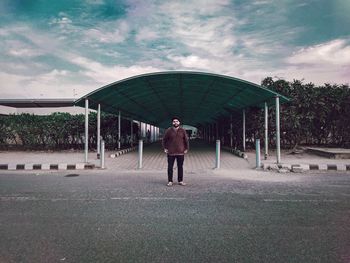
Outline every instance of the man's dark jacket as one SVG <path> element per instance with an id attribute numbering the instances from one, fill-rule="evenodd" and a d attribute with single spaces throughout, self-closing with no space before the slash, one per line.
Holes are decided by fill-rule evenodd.
<path id="1" fill-rule="evenodd" d="M 162 143 L 163 144 L 163 148 L 168 150 L 168 154 L 171 155 L 184 155 L 184 151 L 189 149 L 189 146 L 188 137 L 186 133 L 185 129 L 184 129 L 180 127 L 176 129 L 173 127 L 167 129 L 164 135 Z"/>

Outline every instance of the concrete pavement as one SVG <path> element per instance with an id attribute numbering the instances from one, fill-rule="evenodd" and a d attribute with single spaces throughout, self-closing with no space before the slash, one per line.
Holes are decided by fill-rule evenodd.
<path id="1" fill-rule="evenodd" d="M 84 170 L 77 172 L 75 177 L 67 176 L 70 171 L 20 171 L 1 171 L 0 176 L 0 262 L 25 262 L 29 263 L 54 262 L 159 262 L 163 263 L 190 262 L 283 262 L 287 263 L 314 262 L 350 263 L 350 230 L 348 222 L 350 215 L 350 177 L 343 172 L 296 174 L 281 174 L 251 170 L 230 170 L 227 174 L 224 169 L 199 171 L 185 175 L 187 186 L 165 187 L 166 177 L 164 171 L 136 170 L 125 172 L 110 170 Z"/>
<path id="2" fill-rule="evenodd" d="M 88 164 L 84 164 L 84 151 L 42 152 L 34 151 L 16 152 L 0 151 L 0 170 L 69 170 L 90 169 L 100 167 L 100 163 L 95 152 L 89 152 Z M 304 152 L 297 154 L 288 154 L 288 151 L 282 151 L 281 157 L 282 161 L 280 165 L 276 165 L 276 157 L 274 151 L 270 151 L 267 160 L 262 160 L 262 166 L 264 170 L 274 170 L 282 172 L 289 171 L 299 172 L 313 170 L 327 170 L 350 171 L 350 159 L 331 159 Z M 191 141 L 190 151 L 186 156 L 184 167 L 185 172 L 191 172 L 211 170 L 215 167 L 215 146 L 196 141 Z M 105 168 L 117 171 L 137 170 L 138 156 L 137 147 L 118 152 L 114 151 L 107 151 L 105 155 L 106 157 Z M 241 158 L 236 156 L 228 151 L 221 150 L 221 169 L 232 170 L 247 170 L 255 168 L 255 151 L 251 150 L 246 152 L 247 158 Z M 166 171 L 166 157 L 161 148 L 160 142 L 158 142 L 144 147 L 143 170 Z M 114 155 L 115 159 L 110 157 Z"/>

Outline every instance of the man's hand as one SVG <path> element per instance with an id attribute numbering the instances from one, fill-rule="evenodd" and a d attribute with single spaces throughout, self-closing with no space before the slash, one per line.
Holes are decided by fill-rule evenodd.
<path id="1" fill-rule="evenodd" d="M 189 150 L 185 150 L 184 153 L 186 154 L 188 151 Z"/>
<path id="2" fill-rule="evenodd" d="M 164 152 L 167 153 L 168 153 L 168 149 L 164 149 Z"/>

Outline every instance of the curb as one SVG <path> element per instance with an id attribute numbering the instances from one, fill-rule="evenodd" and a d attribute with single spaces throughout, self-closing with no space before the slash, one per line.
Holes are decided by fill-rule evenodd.
<path id="1" fill-rule="evenodd" d="M 136 150 L 138 147 L 135 146 L 130 148 L 124 149 L 119 151 L 114 154 L 110 154 L 111 159 L 112 158 L 115 158 L 126 153 Z"/>
<path id="2" fill-rule="evenodd" d="M 307 171 L 350 171 L 350 164 L 264 164 L 263 162 L 262 166 L 263 170 L 274 170 L 280 172 L 287 171 L 299 173 Z"/>
<path id="3" fill-rule="evenodd" d="M 242 158 L 247 159 L 248 157 L 246 153 L 237 149 L 232 148 L 228 147 L 222 147 L 222 149 L 228 151 L 233 154 L 237 156 Z"/>
<path id="4" fill-rule="evenodd" d="M 64 163 L 46 164 L 48 163 L 41 164 L 31 163 L 29 164 L 0 164 L 0 170 L 14 170 L 18 171 L 19 170 L 26 170 L 24 171 L 33 170 L 90 170 L 96 168 L 95 164 L 86 163 L 82 163 L 68 164 Z"/>

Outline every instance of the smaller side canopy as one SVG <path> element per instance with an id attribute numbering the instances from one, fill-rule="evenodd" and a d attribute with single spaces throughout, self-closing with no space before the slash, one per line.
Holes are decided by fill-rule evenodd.
<path id="1" fill-rule="evenodd" d="M 231 77 L 215 74 L 196 72 L 176 72 L 161 72 L 141 75 L 118 81 L 103 87 L 79 99 L 75 104 L 84 108 L 86 97 L 89 101 L 89 108 L 96 109 L 100 103 L 102 111 L 117 114 L 120 110 L 125 116 L 160 127 L 169 127 L 171 117 L 178 116 L 184 124 L 195 126 L 214 121 L 218 117 L 253 106 L 258 107 L 262 107 L 266 101 L 269 105 L 275 104 L 275 97 L 279 95 L 281 104 L 289 100 L 288 98 L 253 83 Z"/>

